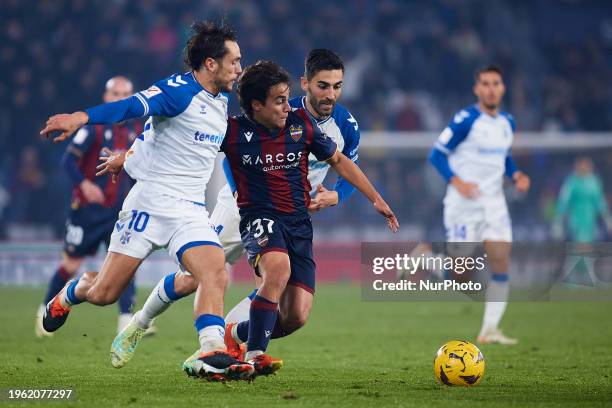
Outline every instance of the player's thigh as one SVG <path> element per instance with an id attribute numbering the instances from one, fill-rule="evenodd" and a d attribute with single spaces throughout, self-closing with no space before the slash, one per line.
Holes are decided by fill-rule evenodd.
<path id="1" fill-rule="evenodd" d="M 279 306 L 279 317 L 283 326 L 300 327 L 305 324 L 309 316 L 313 303 L 314 296 L 313 293 L 301 287 L 294 285 L 288 285 L 283 294 Z"/>
<path id="2" fill-rule="evenodd" d="M 201 283 L 205 279 L 215 279 L 214 275 L 220 279 L 227 279 L 225 269 L 225 257 L 217 234 L 212 224 L 208 218 L 208 214 L 205 208 L 190 202 L 182 201 L 177 203 L 181 217 L 181 222 L 172 236 L 168 245 L 169 254 L 173 256 L 182 269 L 188 271 Z"/>
<path id="3" fill-rule="evenodd" d="M 100 271 L 97 275 L 95 280 L 88 292 L 87 298 L 93 303 L 107 304 L 116 301 L 134 275 L 138 267 L 143 260 L 123 254 L 112 252 L 108 252 Z"/>
<path id="4" fill-rule="evenodd" d="M 264 286 L 273 286 L 277 289 L 284 290 L 290 277 L 291 271 L 290 259 L 287 253 L 281 251 L 274 250 L 266 252 L 261 255 L 257 264 L 257 267 L 262 278 Z"/>
<path id="5" fill-rule="evenodd" d="M 188 271 L 198 283 L 206 285 L 214 282 L 224 284 L 227 279 L 225 271 L 225 260 L 223 251 L 219 245 L 204 244 L 200 245 L 192 246 L 185 250 L 181 257 L 181 262 L 182 268 Z"/>
<path id="6" fill-rule="evenodd" d="M 306 216 L 293 218 L 284 224 L 287 243 L 287 248 L 291 263 L 291 274 L 288 285 L 297 286 L 313 294 L 315 289 L 315 275 L 316 267 L 313 255 L 313 230 L 310 216 Z"/>

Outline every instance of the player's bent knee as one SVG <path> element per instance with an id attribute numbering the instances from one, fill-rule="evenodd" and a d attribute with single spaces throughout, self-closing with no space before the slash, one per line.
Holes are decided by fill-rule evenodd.
<path id="1" fill-rule="evenodd" d="M 97 305 L 102 306 L 114 303 L 119 297 L 122 292 L 110 286 L 105 286 L 101 285 L 96 281 L 91 286 L 87 292 L 87 302 Z"/>
<path id="2" fill-rule="evenodd" d="M 98 275 L 98 272 L 93 271 L 84 272 L 80 279 L 79 283 L 82 287 L 89 288 L 95 283 Z"/>
<path id="3" fill-rule="evenodd" d="M 263 284 L 269 288 L 273 288 L 282 292 L 286 287 L 290 276 L 290 272 L 285 273 L 285 271 L 273 271 L 266 273 L 263 280 Z"/>
<path id="4" fill-rule="evenodd" d="M 225 290 L 228 284 L 229 280 L 228 274 L 225 268 L 221 267 L 222 268 L 210 268 L 194 277 L 193 282 L 193 291 L 197 290 L 198 285 L 202 284 L 206 286 L 213 286 L 217 288 Z"/>
<path id="5" fill-rule="evenodd" d="M 297 315 L 292 317 L 292 318 L 289 322 L 288 326 L 294 330 L 294 331 L 304 327 L 308 319 L 308 314 L 299 314 Z"/>

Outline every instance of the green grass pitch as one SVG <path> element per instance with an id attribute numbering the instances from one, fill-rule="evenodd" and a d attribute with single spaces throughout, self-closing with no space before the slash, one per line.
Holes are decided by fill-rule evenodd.
<path id="1" fill-rule="evenodd" d="M 133 361 L 121 370 L 112 368 L 109 361 L 109 350 L 116 324 L 116 305 L 103 308 L 86 305 L 76 307 L 64 328 L 51 339 L 36 339 L 33 332 L 33 318 L 37 304 L 43 296 L 43 288 L 18 288 L 0 287 L 0 388 L 75 388 L 76 401 L 68 403 L 28 402 L 19 406 L 173 406 L 213 407 L 262 406 L 343 406 L 470 407 L 561 407 L 612 406 L 612 333 L 611 304 L 606 302 L 516 303 L 510 305 L 503 324 L 507 332 L 520 338 L 519 346 L 482 346 L 487 368 L 483 382 L 475 388 L 450 388 L 437 383 L 432 374 L 433 355 L 440 345 L 451 339 L 474 340 L 481 319 L 482 303 L 385 302 L 361 302 L 359 287 L 347 285 L 320 285 L 310 321 L 303 329 L 284 339 L 272 341 L 268 352 L 285 360 L 285 367 L 275 376 L 260 378 L 252 383 L 211 383 L 187 378 L 181 370 L 181 362 L 197 348 L 197 339 L 192 323 L 192 297 L 179 302 L 156 322 L 160 333 L 143 341 Z M 250 291 L 250 286 L 233 286 L 226 297 L 228 308 Z M 148 293 L 148 289 L 139 289 L 140 305 Z M 14 404 L 0 401 L 0 408 Z"/>

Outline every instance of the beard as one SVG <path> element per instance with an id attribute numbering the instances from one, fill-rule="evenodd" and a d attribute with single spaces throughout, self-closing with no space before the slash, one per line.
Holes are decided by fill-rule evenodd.
<path id="1" fill-rule="evenodd" d="M 320 119 L 330 116 L 336 103 L 333 102 L 329 102 L 325 100 L 317 101 L 312 98 L 309 99 L 310 104 L 319 118 Z M 328 113 L 324 112 L 321 108 L 320 104 L 324 102 L 328 103 L 330 108 Z"/>
<path id="2" fill-rule="evenodd" d="M 229 81 L 215 80 L 215 86 L 218 88 L 219 92 L 231 93 L 232 91 L 234 81 Z"/>
<path id="3" fill-rule="evenodd" d="M 483 104 L 486 108 L 490 110 L 494 110 L 498 108 L 499 108 L 500 104 L 498 103 L 489 103 L 483 102 Z"/>

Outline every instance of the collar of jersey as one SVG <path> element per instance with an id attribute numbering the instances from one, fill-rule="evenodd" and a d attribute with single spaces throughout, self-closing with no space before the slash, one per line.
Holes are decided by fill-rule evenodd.
<path id="1" fill-rule="evenodd" d="M 303 96 L 301 100 L 301 104 L 304 109 L 313 120 L 319 125 L 320 125 L 326 122 L 331 119 L 333 113 L 333 109 L 329 116 L 324 119 L 320 120 L 315 117 L 307 108 L 305 104 L 305 96 Z M 335 105 L 334 108 L 335 110 Z"/>
<path id="2" fill-rule="evenodd" d="M 483 112 L 480 108 L 478 103 L 474 104 L 475 109 L 479 112 L 480 115 L 486 116 L 490 118 L 495 119 L 499 118 L 501 115 L 501 111 L 498 111 L 498 114 L 494 116 L 486 112 Z"/>
<path id="3" fill-rule="evenodd" d="M 250 123 L 258 129 L 262 130 L 268 134 L 274 139 L 276 139 L 282 132 L 286 127 L 286 126 L 282 128 L 275 132 L 271 131 L 263 125 L 259 123 L 247 115 L 245 114 L 244 116 L 247 120 Z"/>
<path id="4" fill-rule="evenodd" d="M 197 87 L 213 98 L 219 98 L 221 94 L 221 92 L 215 95 L 206 89 L 198 82 L 193 73 L 193 71 L 190 71 L 190 74 L 194 81 Z"/>

